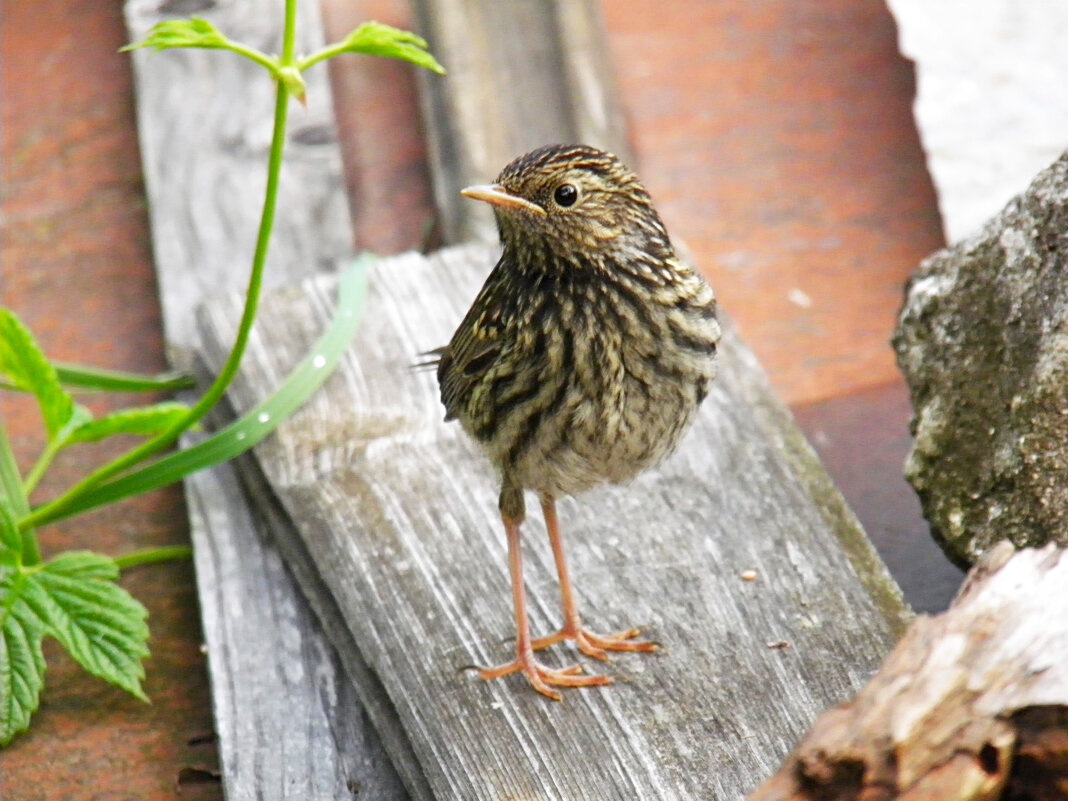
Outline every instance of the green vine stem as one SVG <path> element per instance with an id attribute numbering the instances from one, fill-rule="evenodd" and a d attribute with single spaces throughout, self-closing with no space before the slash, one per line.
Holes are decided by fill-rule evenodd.
<path id="1" fill-rule="evenodd" d="M 246 347 L 258 306 L 263 275 L 277 204 L 278 187 L 284 147 L 290 92 L 286 82 L 278 80 L 276 84 L 276 97 L 266 190 L 243 314 L 231 353 L 212 384 L 185 416 L 165 431 L 91 473 L 58 497 L 21 517 L 18 523 L 19 530 L 24 532 L 73 513 L 84 495 L 104 482 L 172 445 L 182 433 L 198 422 L 222 397 L 237 372 Z M 296 0 L 286 0 L 283 52 L 280 61 L 282 68 L 294 66 Z"/>
<path id="2" fill-rule="evenodd" d="M 171 372 L 167 372 L 154 375 L 143 375 L 124 371 L 95 368 L 59 361 L 52 361 L 60 381 L 64 385 L 77 387 L 83 390 L 134 392 L 166 392 L 195 389 L 196 384 L 192 376 Z"/>
<path id="3" fill-rule="evenodd" d="M 23 482 L 23 494 L 28 499 L 32 493 L 63 445 L 62 441 L 55 439 L 47 444 L 27 475 Z"/>
<path id="4" fill-rule="evenodd" d="M 23 490 L 15 457 L 6 432 L 6 427 L 0 418 L 0 492 L 7 501 L 14 515 L 21 517 L 27 514 L 29 510 L 27 497 Z M 40 553 L 36 537 L 32 530 L 21 530 L 21 559 L 24 563 L 35 564 L 40 561 Z"/>
<path id="5" fill-rule="evenodd" d="M 165 546 L 138 550 L 125 554 L 114 559 L 116 565 L 121 571 L 137 566 L 191 558 L 193 552 L 190 546 Z"/>

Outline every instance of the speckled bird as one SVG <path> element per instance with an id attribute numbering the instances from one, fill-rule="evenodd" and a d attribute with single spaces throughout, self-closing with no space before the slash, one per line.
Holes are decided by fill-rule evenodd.
<path id="1" fill-rule="evenodd" d="M 638 628 L 600 636 L 584 628 L 573 597 L 555 507 L 557 497 L 578 494 L 604 482 L 623 483 L 663 460 L 677 445 L 713 382 L 719 330 L 714 293 L 702 276 L 677 257 L 664 225 L 639 179 L 615 155 L 584 145 L 552 145 L 524 154 L 505 167 L 493 184 L 468 187 L 461 194 L 493 205 L 503 253 L 439 360 L 437 373 L 447 420 L 455 418 L 482 447 L 501 475 L 499 508 L 507 535 L 517 633 L 515 660 L 479 672 L 486 680 L 522 672 L 534 688 L 552 699 L 562 698 L 556 687 L 610 684 L 611 676 L 586 674 L 581 664 L 554 670 L 537 662 L 533 651 L 570 639 L 586 655 L 605 660 L 607 651 L 653 651 L 657 644 L 639 639 Z M 538 494 L 556 562 L 563 604 L 563 627 L 552 635 L 532 640 L 527 618 L 520 549 L 520 528 L 525 516 L 524 491 Z"/>

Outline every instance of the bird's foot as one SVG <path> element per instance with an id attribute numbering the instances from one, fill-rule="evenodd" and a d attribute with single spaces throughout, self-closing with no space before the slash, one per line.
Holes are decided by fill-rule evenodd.
<path id="1" fill-rule="evenodd" d="M 581 652 L 591 657 L 607 661 L 607 651 L 652 652 L 659 649 L 659 644 L 649 641 L 634 639 L 641 634 L 640 628 L 634 628 L 606 635 L 599 635 L 586 630 L 577 620 L 567 624 L 554 634 L 533 640 L 532 649 L 537 650 L 545 648 L 565 640 L 573 640 Z"/>
<path id="2" fill-rule="evenodd" d="M 533 688 L 542 694 L 554 700 L 562 701 L 562 694 L 553 688 L 553 685 L 572 687 L 597 686 L 612 684 L 613 678 L 606 675 L 584 675 L 584 666 L 577 664 L 559 669 L 554 669 L 543 666 L 535 660 L 532 652 L 520 652 L 514 661 L 495 667 L 478 669 L 479 677 L 485 680 L 500 678 L 518 672 L 523 673 Z"/>

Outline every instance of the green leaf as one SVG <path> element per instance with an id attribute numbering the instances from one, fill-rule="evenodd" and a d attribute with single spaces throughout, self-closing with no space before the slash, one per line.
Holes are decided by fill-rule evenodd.
<path id="1" fill-rule="evenodd" d="M 140 42 L 129 44 L 121 48 L 119 52 L 127 52 L 141 48 L 152 48 L 158 51 L 180 47 L 189 47 L 213 49 L 227 49 L 231 43 L 226 36 L 207 20 L 195 16 L 188 19 L 164 20 L 154 25 Z"/>
<path id="2" fill-rule="evenodd" d="M 23 594 L 27 604 L 47 627 L 46 633 L 56 638 L 79 664 L 90 673 L 122 688 L 141 699 L 147 701 L 140 683 L 145 674 L 142 659 L 148 655 L 146 609 L 116 583 L 118 568 L 113 560 L 103 555 L 83 551 L 67 552 L 46 563 L 28 576 Z"/>
<path id="3" fill-rule="evenodd" d="M 16 520 L 20 520 L 29 513 L 29 503 L 25 493 L 7 433 L 0 418 L 0 497 L 7 506 L 8 510 Z M 35 564 L 41 560 L 35 530 L 28 527 L 21 531 L 21 544 L 18 549 L 17 559 L 11 552 L 4 552 L 13 558 L 2 560 L 9 564 L 20 562 L 24 564 Z"/>
<path id="4" fill-rule="evenodd" d="M 307 58 L 301 64 L 302 70 L 323 59 L 341 53 L 358 53 L 404 60 L 439 74 L 445 74 L 445 68 L 426 50 L 428 42 L 416 34 L 387 25 L 371 21 L 362 24 L 337 43 L 329 46 Z"/>
<path id="5" fill-rule="evenodd" d="M 0 567 L 0 746 L 6 746 L 15 735 L 27 729 L 32 714 L 39 706 L 39 694 L 44 682 L 45 663 L 41 647 L 45 627 L 25 603 L 20 591 L 24 583 L 23 575 L 11 569 Z"/>
<path id="6" fill-rule="evenodd" d="M 166 430 L 190 411 L 186 404 L 175 402 L 163 402 L 149 406 L 124 409 L 108 414 L 100 418 L 82 423 L 71 431 L 67 443 L 86 442 L 94 442 L 116 434 L 127 434 L 149 436 Z"/>
<path id="7" fill-rule="evenodd" d="M 71 551 L 35 568 L 0 565 L 0 745 L 6 745 L 14 736 L 28 727 L 31 716 L 38 706 L 45 667 L 41 644 L 44 635 L 54 636 L 85 670 L 114 684 L 147 701 L 140 683 L 144 675 L 142 659 L 148 655 L 146 609 L 115 583 L 120 570 L 114 560 L 102 555 L 84 551 Z"/>
<path id="8" fill-rule="evenodd" d="M 278 60 L 250 47 L 229 39 L 210 22 L 198 17 L 186 19 L 165 20 L 154 25 L 140 42 L 129 44 L 121 48 L 119 52 L 128 52 L 142 48 L 152 48 L 158 51 L 176 48 L 226 49 L 244 56 L 262 65 L 273 75 L 277 73 L 279 67 Z"/>
<path id="9" fill-rule="evenodd" d="M 114 581 L 119 576 L 119 571 L 114 559 L 91 551 L 67 551 L 49 561 L 42 569 L 50 572 L 56 575 L 60 575 L 77 580 L 94 581 Z"/>
<path id="10" fill-rule="evenodd" d="M 34 394 L 37 398 L 49 437 L 53 438 L 70 419 L 74 408 L 73 399 L 61 388 L 55 368 L 46 358 L 27 329 L 10 310 L 0 307 L 0 370 L 17 388 Z"/>

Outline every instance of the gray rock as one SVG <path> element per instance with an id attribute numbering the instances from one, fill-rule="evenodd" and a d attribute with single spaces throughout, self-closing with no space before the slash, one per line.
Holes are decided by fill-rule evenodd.
<path id="1" fill-rule="evenodd" d="M 928 258 L 909 281 L 892 344 L 912 395 L 914 444 L 905 465 L 906 476 L 918 493 L 936 539 L 953 561 L 971 565 L 992 543 L 1007 537 L 1018 546 L 1036 546 L 1052 541 L 1068 546 L 1068 153 L 1064 154 L 975 236 Z"/>

